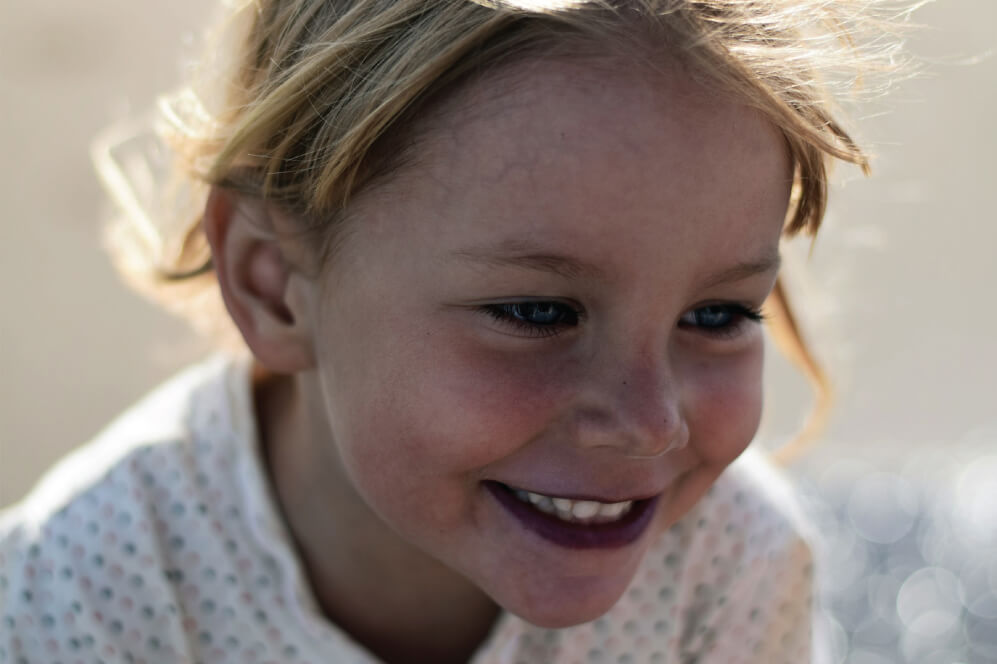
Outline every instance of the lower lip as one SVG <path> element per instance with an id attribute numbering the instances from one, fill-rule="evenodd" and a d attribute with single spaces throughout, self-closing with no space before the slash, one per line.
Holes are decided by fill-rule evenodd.
<path id="1" fill-rule="evenodd" d="M 604 549 L 624 547 L 639 539 L 651 523 L 660 496 L 636 501 L 629 512 L 617 521 L 599 524 L 586 524 L 565 522 L 555 516 L 546 514 L 518 499 L 507 486 L 487 480 L 484 485 L 500 504 L 528 530 L 553 543 L 568 549 Z"/>

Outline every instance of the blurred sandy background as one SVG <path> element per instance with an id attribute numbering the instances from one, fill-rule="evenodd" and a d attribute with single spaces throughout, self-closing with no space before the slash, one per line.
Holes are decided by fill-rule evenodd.
<path id="1" fill-rule="evenodd" d="M 997 3 L 992 0 L 940 0 L 918 14 L 927 28 L 911 37 L 911 49 L 926 62 L 926 75 L 901 85 L 885 104 L 859 111 L 855 123 L 876 148 L 875 177 L 866 181 L 842 171 L 825 232 L 808 262 L 805 247 L 789 253 L 795 293 L 809 331 L 831 369 L 839 389 L 838 408 L 818 455 L 872 455 L 878 464 L 902 464 L 914 449 L 974 450 L 997 455 L 997 177 L 997 56 Z M 141 3 L 120 0 L 7 2 L 0 27 L 0 141 L 4 157 L 0 170 L 0 281 L 3 285 L 0 338 L 0 507 L 20 498 L 55 459 L 99 430 L 111 417 L 167 375 L 207 351 L 182 325 L 120 286 L 101 249 L 98 230 L 103 197 L 89 163 L 88 142 L 100 128 L 149 107 L 155 95 L 180 80 L 182 43 L 189 43 L 211 7 L 205 0 Z M 808 402 L 806 386 L 778 359 L 769 369 L 769 408 L 762 436 L 773 445 L 785 439 L 799 423 Z"/>

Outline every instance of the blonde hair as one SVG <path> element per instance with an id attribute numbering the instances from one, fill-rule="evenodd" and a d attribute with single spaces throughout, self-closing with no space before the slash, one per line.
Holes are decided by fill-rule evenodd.
<path id="1" fill-rule="evenodd" d="M 113 166 L 126 160 L 106 145 L 99 153 L 100 169 L 136 224 L 117 227 L 118 264 L 135 283 L 204 316 L 200 299 L 216 290 L 200 222 L 208 186 L 230 187 L 266 199 L 297 213 L 306 231 L 320 234 L 324 256 L 329 256 L 352 197 L 412 158 L 422 116 L 468 78 L 533 54 L 616 54 L 653 67 L 656 57 L 675 57 L 712 86 L 763 112 L 784 134 L 795 169 L 795 183 L 785 228 L 786 236 L 818 231 L 827 203 L 828 162 L 837 159 L 868 169 L 868 158 L 832 114 L 829 90 L 872 70 L 891 66 L 896 45 L 866 38 L 882 32 L 883 20 L 903 15 L 874 0 L 251 0 L 229 7 L 222 33 L 229 42 L 211 47 L 224 58 L 202 69 L 198 84 L 161 103 L 158 129 L 174 154 L 159 180 L 156 203 L 141 206 Z M 780 283 L 772 297 L 774 329 L 818 390 L 818 414 L 825 413 L 830 399 L 827 380 L 801 336 Z M 150 214 L 149 207 L 170 212 Z"/>

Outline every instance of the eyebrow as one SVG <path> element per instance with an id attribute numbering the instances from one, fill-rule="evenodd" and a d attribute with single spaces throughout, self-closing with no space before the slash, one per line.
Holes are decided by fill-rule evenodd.
<path id="1" fill-rule="evenodd" d="M 706 289 L 739 281 L 761 274 L 777 271 L 781 263 L 781 258 L 778 252 L 765 255 L 753 260 L 745 261 L 710 275 L 704 281 L 702 287 Z"/>
<path id="2" fill-rule="evenodd" d="M 500 267 L 513 267 L 551 273 L 568 278 L 584 276 L 601 276 L 606 273 L 597 265 L 568 256 L 545 251 L 528 242 L 517 240 L 507 240 L 494 245 L 470 247 L 454 251 L 450 255 L 458 260 Z M 777 252 L 764 255 L 758 258 L 742 262 L 707 276 L 702 285 L 703 288 L 711 288 L 777 270 L 781 262 L 781 256 Z"/>
<path id="3" fill-rule="evenodd" d="M 513 267 L 551 273 L 567 278 L 574 278 L 588 276 L 601 276 L 604 270 L 595 265 L 569 256 L 545 251 L 530 243 L 519 240 L 507 240 L 494 245 L 471 247 L 452 252 L 451 256 L 460 260 L 475 263 L 481 263 L 498 267 Z"/>

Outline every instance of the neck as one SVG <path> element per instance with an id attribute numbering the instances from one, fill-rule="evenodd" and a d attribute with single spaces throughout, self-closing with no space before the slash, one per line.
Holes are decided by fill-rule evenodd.
<path id="1" fill-rule="evenodd" d="M 310 378 L 269 376 L 256 382 L 255 401 L 264 460 L 279 508 L 287 524 L 313 592 L 326 617 L 384 662 L 466 662 L 487 636 L 500 610 L 490 599 L 466 579 L 400 538 L 358 496 L 339 462 L 329 433 L 314 424 L 325 420 L 302 396 L 301 382 Z"/>

